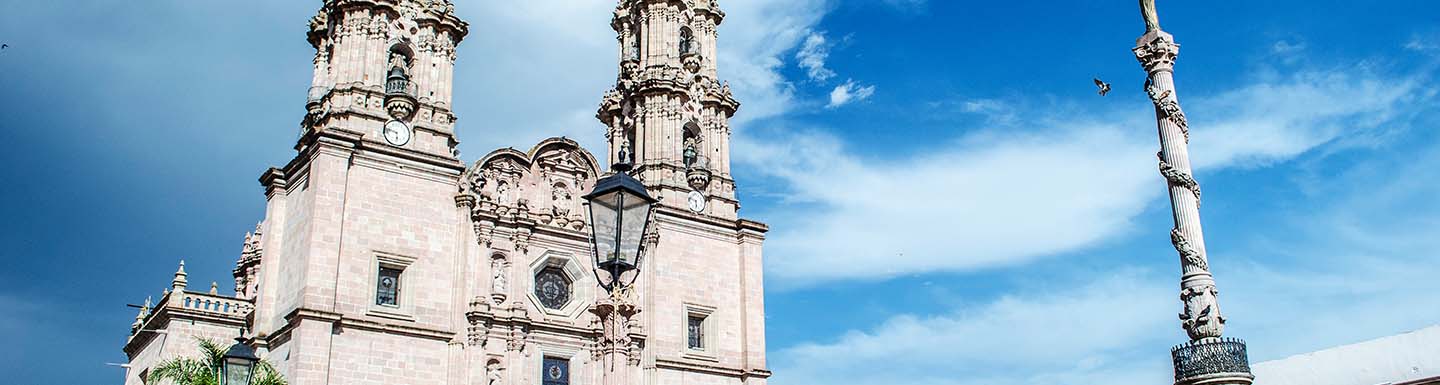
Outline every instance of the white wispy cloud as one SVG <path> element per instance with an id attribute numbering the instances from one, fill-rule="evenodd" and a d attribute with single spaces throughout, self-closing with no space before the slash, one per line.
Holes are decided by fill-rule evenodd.
<path id="1" fill-rule="evenodd" d="M 1156 147 L 1153 131 L 1132 129 L 1153 124 L 1148 107 L 1105 114 L 1089 120 L 1064 113 L 1048 116 L 1038 110 L 1028 127 L 975 131 L 956 138 L 939 140 L 916 155 L 881 160 L 860 158 L 840 140 L 820 130 L 769 134 L 764 141 L 738 134 L 736 160 L 782 181 L 791 201 L 808 203 L 804 208 L 772 212 L 776 228 L 767 245 L 767 273 L 790 286 L 842 279 L 881 279 L 909 273 L 963 271 L 1015 264 L 1079 249 L 1125 233 L 1146 204 L 1163 194 L 1154 159 Z M 1264 80 L 1238 90 L 1190 99 L 1195 165 L 1203 171 L 1227 167 L 1252 167 L 1287 159 L 1347 133 L 1382 127 L 1397 108 L 1413 108 L 1415 81 L 1368 75 L 1361 69 L 1345 68 Z M 835 104 L 853 101 L 854 86 L 847 86 Z M 876 222 L 905 224 L 900 226 L 875 226 Z"/>
<path id="2" fill-rule="evenodd" d="M 807 75 L 812 81 L 823 82 L 833 77 L 837 74 L 825 66 L 831 46 L 823 32 L 811 32 L 804 41 L 800 49 L 796 54 L 796 59 L 800 67 L 806 70 Z"/>
<path id="3" fill-rule="evenodd" d="M 781 350 L 775 356 L 776 374 L 774 383 L 788 385 L 833 384 L 984 384 L 988 385 L 1097 383 L 1122 384 L 1165 383 L 1167 360 L 1163 355 L 1135 355 L 1136 345 L 1167 342 L 1154 340 L 1172 326 L 1171 284 L 1139 271 L 1102 274 L 1096 280 L 1075 286 L 1065 285 L 1010 294 L 985 304 L 948 309 L 935 316 L 898 315 L 869 330 L 854 330 L 830 342 L 805 344 Z"/>
<path id="4" fill-rule="evenodd" d="M 1440 185 L 1430 182 L 1440 177 L 1440 150 L 1433 147 L 1330 170 L 1322 180 L 1304 182 L 1323 192 L 1312 198 L 1319 203 L 1269 214 L 1283 219 L 1273 231 L 1257 232 L 1245 242 L 1212 247 L 1223 310 L 1230 320 L 1227 335 L 1248 339 L 1251 362 L 1259 362 L 1429 326 L 1440 322 L 1440 299 L 1432 295 L 1440 286 L 1432 277 L 1440 273 L 1440 237 L 1440 205 L 1431 198 L 1440 192 Z M 998 385 L 1096 383 L 1132 385 L 1166 383 L 1171 370 L 1165 347 L 1185 341 L 1174 314 L 1179 311 L 1174 274 L 1121 267 L 1108 270 L 1116 272 L 1070 271 L 1058 278 L 1038 279 L 992 301 L 897 315 L 875 326 L 855 329 L 836 337 L 781 349 L 773 355 L 777 385 L 914 383 Z"/>
<path id="5" fill-rule="evenodd" d="M 873 85 L 862 85 L 858 84 L 853 80 L 847 80 L 846 82 L 835 87 L 829 95 L 829 102 L 826 107 L 833 109 L 854 102 L 862 101 L 867 99 L 873 95 L 876 87 Z"/>
<path id="6" fill-rule="evenodd" d="M 1417 33 L 1410 38 L 1403 47 L 1407 50 L 1418 52 L 1427 53 L 1440 52 L 1440 33 L 1422 34 Z"/>
<path id="7" fill-rule="evenodd" d="M 827 2 L 823 0 L 728 0 L 721 3 L 728 16 L 720 28 L 720 77 L 731 83 L 737 99 L 743 101 L 742 109 L 731 122 L 740 130 L 744 130 L 749 122 L 774 117 L 791 111 L 795 103 L 795 86 L 778 72 L 785 66 L 785 61 L 821 20 L 827 8 Z"/>

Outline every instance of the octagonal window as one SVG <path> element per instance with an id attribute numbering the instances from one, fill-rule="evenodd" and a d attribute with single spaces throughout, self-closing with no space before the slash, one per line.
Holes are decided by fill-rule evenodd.
<path id="1" fill-rule="evenodd" d="M 556 310 L 563 309 L 572 297 L 571 280 L 560 268 L 551 266 L 545 268 L 536 274 L 534 288 L 536 296 L 544 307 Z"/>

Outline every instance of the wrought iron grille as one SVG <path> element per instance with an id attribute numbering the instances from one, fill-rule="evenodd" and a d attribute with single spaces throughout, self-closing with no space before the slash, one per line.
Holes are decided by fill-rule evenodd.
<path id="1" fill-rule="evenodd" d="M 1246 346 L 1243 340 L 1231 338 L 1219 338 L 1194 341 L 1174 347 L 1172 353 L 1176 381 L 1216 374 L 1250 374 L 1250 370 Z"/>

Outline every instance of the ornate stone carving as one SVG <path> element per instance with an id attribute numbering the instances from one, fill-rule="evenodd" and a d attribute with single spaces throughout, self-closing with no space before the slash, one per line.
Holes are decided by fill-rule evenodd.
<path id="1" fill-rule="evenodd" d="M 477 241 L 481 246 L 488 247 L 492 246 L 494 232 L 496 227 L 494 222 L 482 219 L 475 219 L 473 227 L 477 235 Z"/>
<path id="2" fill-rule="evenodd" d="M 1198 207 L 1201 200 L 1201 190 L 1197 181 L 1188 173 L 1180 170 L 1167 162 L 1163 159 L 1163 152 L 1156 155 L 1161 158 L 1158 163 L 1159 169 L 1163 177 L 1172 185 L 1180 186 L 1190 190 L 1195 196 Z"/>
<path id="3" fill-rule="evenodd" d="M 1172 244 L 1187 265 L 1192 266 L 1199 270 L 1204 270 L 1208 271 L 1208 264 L 1204 256 L 1199 250 L 1195 249 L 1188 239 L 1183 235 L 1179 229 L 1172 229 L 1171 234 Z"/>
<path id="4" fill-rule="evenodd" d="M 638 321 L 635 316 L 641 311 L 631 299 L 631 291 L 626 288 L 618 288 L 607 297 L 599 299 L 589 310 L 595 315 L 599 328 L 595 351 L 597 357 L 612 365 L 623 360 L 627 365 L 638 366 L 640 361 L 642 342 L 632 337 L 641 334 Z"/>
<path id="5" fill-rule="evenodd" d="M 521 227 L 515 229 L 511 236 L 511 240 L 515 247 L 514 250 L 522 254 L 527 254 L 532 234 L 532 231 L 528 228 Z"/>
<path id="6" fill-rule="evenodd" d="M 501 365 L 500 360 L 492 358 L 487 363 L 487 385 L 505 385 L 506 383 L 504 379 L 504 369 Z"/>
<path id="7" fill-rule="evenodd" d="M 497 305 L 503 302 L 509 292 L 509 263 L 504 256 L 505 255 L 497 254 L 491 259 L 492 287 L 492 296 L 495 300 Z"/>
<path id="8" fill-rule="evenodd" d="M 1185 138 L 1187 144 L 1190 138 L 1188 127 L 1188 120 L 1180 107 L 1177 99 L 1172 91 L 1168 90 L 1161 91 L 1153 85 L 1153 77 L 1146 81 L 1145 89 L 1152 102 L 1156 106 L 1157 113 L 1170 121 L 1180 128 Z"/>
<path id="9" fill-rule="evenodd" d="M 1173 37 L 1162 31 L 1157 30 L 1152 33 L 1147 33 L 1146 38 L 1150 40 L 1132 49 L 1132 51 L 1145 69 L 1151 73 L 1158 71 L 1171 71 L 1177 58 L 1180 45 L 1174 42 Z"/>
<path id="10" fill-rule="evenodd" d="M 1179 314 L 1183 327 L 1192 339 L 1197 339 L 1219 337 L 1223 334 L 1225 319 L 1218 310 L 1218 292 L 1214 285 L 1198 285 L 1196 286 L 1183 288 L 1180 297 L 1184 306 L 1183 313 Z"/>

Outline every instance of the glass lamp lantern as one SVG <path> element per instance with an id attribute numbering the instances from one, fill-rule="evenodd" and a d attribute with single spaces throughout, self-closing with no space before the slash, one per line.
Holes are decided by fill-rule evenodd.
<path id="1" fill-rule="evenodd" d="M 652 205 L 658 201 L 649 195 L 645 187 L 637 180 L 626 173 L 630 168 L 624 163 L 614 165 L 615 173 L 598 181 L 593 191 L 583 197 L 589 204 L 597 274 L 602 271 L 610 275 L 609 283 L 601 279 L 601 286 L 610 291 L 625 285 L 620 279 L 624 273 L 638 269 L 641 260 L 642 240 L 647 231 Z"/>
<path id="2" fill-rule="evenodd" d="M 254 355 L 254 350 L 245 344 L 243 338 L 236 338 L 236 343 L 230 347 L 223 357 L 218 373 L 221 385 L 250 385 L 256 364 L 260 359 Z"/>

